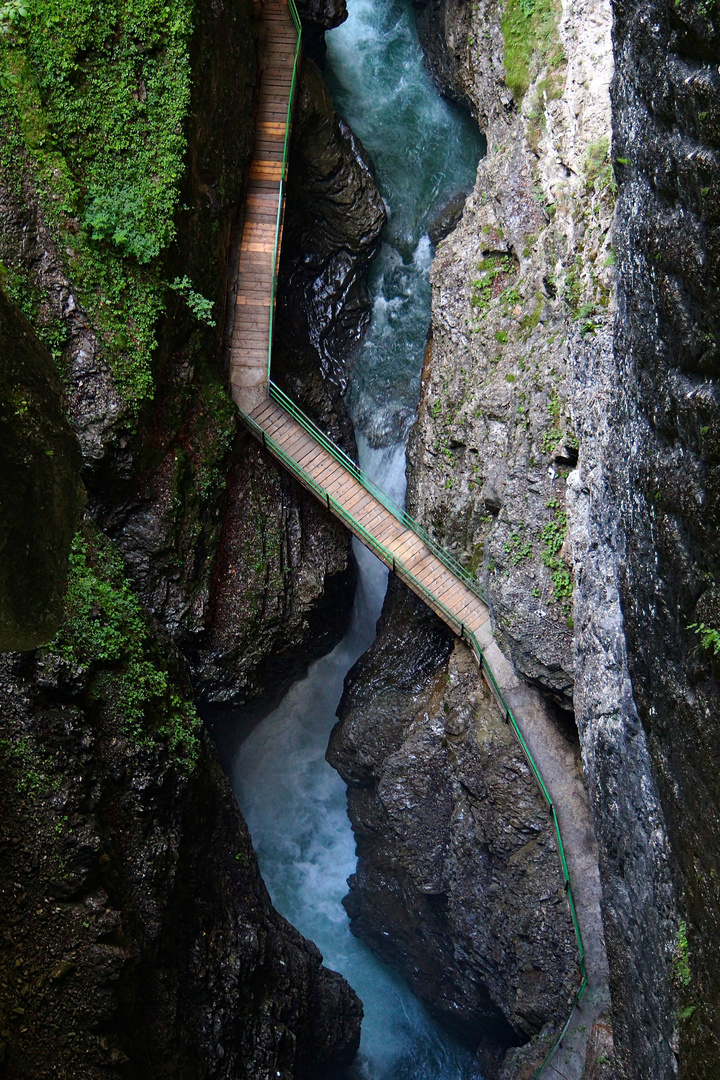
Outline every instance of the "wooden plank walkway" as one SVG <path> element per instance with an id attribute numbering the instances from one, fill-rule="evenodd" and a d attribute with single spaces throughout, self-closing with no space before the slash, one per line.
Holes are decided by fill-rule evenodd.
<path id="1" fill-rule="evenodd" d="M 585 961 L 591 994 L 584 999 L 582 1014 L 575 1007 L 565 1031 L 580 1041 L 578 1059 L 582 1065 L 583 1048 L 594 1018 L 605 1015 L 609 1004 L 607 962 L 600 909 L 601 890 L 591 811 L 582 775 L 566 767 L 564 743 L 554 718 L 538 692 L 521 685 L 512 667 L 493 639 L 488 608 L 426 545 L 422 538 L 396 518 L 345 466 L 269 395 L 268 378 L 276 228 L 280 245 L 284 191 L 282 170 L 297 33 L 285 0 L 254 0 L 259 36 L 260 76 L 257 123 L 240 254 L 238 283 L 231 344 L 230 377 L 233 398 L 251 429 L 281 462 L 412 589 L 459 635 L 471 631 L 481 652 L 477 659 L 491 677 L 501 708 L 507 708 L 538 776 L 536 760 L 545 781 L 543 788 L 564 841 L 564 853 L 572 881 L 564 882 L 569 900 L 572 894 L 586 946 Z M 552 1061 L 543 1075 L 549 1080 L 562 1080 Z M 551 1050 L 552 1057 L 563 1038 Z"/>
<path id="2" fill-rule="evenodd" d="M 462 634 L 463 628 L 475 634 L 482 648 L 492 642 L 489 613 L 483 601 L 448 569 L 415 532 L 403 524 L 383 505 L 325 448 L 277 403 L 268 397 L 252 410 L 249 417 L 266 434 L 266 447 L 282 461 L 276 447 L 294 462 L 296 475 L 307 488 L 317 495 L 311 481 L 330 497 L 329 509 L 366 544 L 368 532 L 379 547 L 367 544 L 389 566 L 457 633 Z"/>
<path id="3" fill-rule="evenodd" d="M 297 32 L 285 0 L 254 0 L 258 32 L 259 81 L 257 122 L 239 258 L 237 292 L 230 353 L 230 381 L 234 402 L 295 462 L 294 473 L 316 495 L 310 479 L 342 509 L 333 511 L 366 544 L 368 532 L 377 544 L 370 547 L 456 631 L 472 630 L 482 647 L 492 642 L 488 609 L 483 602 L 446 567 L 413 531 L 399 522 L 343 465 L 278 404 L 269 398 L 267 380 L 276 228 L 283 198 L 282 169 Z"/>
<path id="4" fill-rule="evenodd" d="M 267 396 L 267 375 L 270 340 L 270 311 L 272 302 L 273 260 L 278 213 L 282 219 L 281 199 L 283 158 L 292 75 L 297 39 L 297 31 L 285 0 L 254 0 L 258 40 L 258 89 L 256 126 L 239 257 L 236 302 L 230 352 L 230 380 L 233 399 L 243 411 L 248 412 Z"/>

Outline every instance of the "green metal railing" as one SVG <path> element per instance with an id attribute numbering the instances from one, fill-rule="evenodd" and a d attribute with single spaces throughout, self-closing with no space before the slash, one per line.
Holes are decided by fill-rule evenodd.
<path id="1" fill-rule="evenodd" d="M 405 527 L 409 528 L 422 539 L 428 549 L 457 577 L 482 600 L 486 600 L 485 594 L 476 578 L 433 539 L 429 533 L 400 506 L 396 503 L 346 454 L 332 442 L 312 420 L 270 379 L 268 385 L 269 395 L 279 404 L 356 479 Z"/>
<path id="2" fill-rule="evenodd" d="M 439 599 L 424 586 L 403 561 L 395 556 L 351 515 L 344 507 L 294 461 L 271 436 L 247 414 L 241 412 L 242 419 L 257 438 L 305 487 L 314 494 L 372 551 L 449 625 L 473 649 L 481 671 L 506 720 L 511 726 L 552 817 L 564 883 L 578 949 L 581 978 L 573 1009 L 559 1036 L 534 1075 L 534 1080 L 539 1080 L 564 1038 L 587 986 L 585 953 L 556 809 L 520 728 L 498 684 L 475 635 Z M 430 536 L 425 529 L 397 504 L 312 422 L 292 400 L 271 379 L 272 346 L 277 282 L 278 253 L 280 249 L 292 114 L 301 50 L 301 23 L 294 0 L 287 1 L 297 34 L 288 106 L 273 258 L 272 292 L 269 317 L 268 394 L 280 405 L 403 525 L 417 534 L 438 560 L 482 600 L 486 598 L 477 580 Z"/>

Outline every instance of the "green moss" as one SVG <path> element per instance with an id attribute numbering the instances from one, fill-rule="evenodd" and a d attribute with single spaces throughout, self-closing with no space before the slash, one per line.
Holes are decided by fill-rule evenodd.
<path id="1" fill-rule="evenodd" d="M 484 315 L 494 297 L 500 294 L 503 284 L 517 274 L 517 266 L 513 258 L 509 256 L 490 256 L 481 260 L 478 266 L 479 276 L 472 284 L 471 305 L 479 315 Z"/>
<path id="2" fill-rule="evenodd" d="M 673 959 L 673 981 L 678 989 L 685 989 L 691 983 L 691 973 L 689 959 L 689 948 L 687 934 L 687 925 L 684 920 L 680 920 L 677 931 Z"/>
<path id="3" fill-rule="evenodd" d="M 58 655 L 87 678 L 90 702 L 116 717 L 122 733 L 143 745 L 168 744 L 179 767 L 191 769 L 197 757 L 200 722 L 193 703 L 180 693 L 137 598 L 125 577 L 121 556 L 97 531 L 88 529 L 75 538 L 70 554 L 70 570 L 64 618 L 57 636 L 48 648 L 47 653 Z"/>
<path id="4" fill-rule="evenodd" d="M 22 736 L 18 738 L 0 738 L 0 770 L 11 775 L 15 788 L 19 795 L 32 799 L 47 797 L 53 786 L 32 751 L 28 740 Z"/>
<path id="5" fill-rule="evenodd" d="M 29 163 L 44 203 L 44 210 L 82 304 L 101 331 L 120 389 L 135 406 L 152 394 L 151 357 L 156 344 L 155 327 L 167 294 L 162 274 L 162 256 L 175 237 L 175 219 L 186 148 L 184 125 L 190 101 L 189 45 L 195 0 L 25 0 L 26 17 L 0 37 L 0 126 L 2 130 L 2 162 L 10 176 L 18 176 L 18 154 Z"/>
<path id="6" fill-rule="evenodd" d="M 528 89 L 531 80 L 546 65 L 557 67 L 565 59 L 558 41 L 557 27 L 562 5 L 556 0 L 505 0 L 502 18 L 502 30 L 505 48 L 506 81 L 517 101 L 521 101 Z"/>
<path id="7" fill-rule="evenodd" d="M 536 303 L 533 312 L 523 317 L 520 324 L 521 329 L 525 342 L 529 339 L 540 320 L 540 316 L 544 305 L 544 299 L 542 293 L 538 292 L 536 296 Z"/>
<path id="8" fill-rule="evenodd" d="M 567 566 L 559 556 L 565 537 L 567 526 L 567 518 L 566 511 L 561 508 L 557 499 L 553 498 L 548 501 L 547 506 L 555 512 L 552 520 L 546 524 L 540 532 L 539 538 L 544 545 L 544 550 L 542 556 L 543 563 L 551 572 L 554 596 L 555 600 L 567 599 L 572 593 L 572 580 Z"/>
<path id="9" fill-rule="evenodd" d="M 0 265 L 0 287 L 31 324 L 40 339 L 59 365 L 61 360 L 63 347 L 67 340 L 67 329 L 62 320 L 55 319 L 49 320 L 43 314 L 42 306 L 47 297 L 38 289 L 25 271 Z"/>

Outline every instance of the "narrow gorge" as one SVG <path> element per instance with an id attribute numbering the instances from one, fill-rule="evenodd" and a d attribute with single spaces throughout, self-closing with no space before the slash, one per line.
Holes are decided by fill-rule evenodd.
<path id="1" fill-rule="evenodd" d="M 0 1077 L 21 1080 L 167 1077 L 171 1080 L 714 1080 L 720 1073 L 717 952 L 718 597 L 717 380 L 720 31 L 715 0 L 302 0 L 111 0 L 6 0 L 0 13 L 0 643 Z"/>

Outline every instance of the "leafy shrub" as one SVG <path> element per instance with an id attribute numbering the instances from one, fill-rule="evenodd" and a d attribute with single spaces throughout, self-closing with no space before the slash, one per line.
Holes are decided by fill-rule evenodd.
<path id="1" fill-rule="evenodd" d="M 692 629 L 696 634 L 700 636 L 702 647 L 708 651 L 712 651 L 715 656 L 720 655 L 720 631 L 714 628 L 707 626 L 703 621 L 699 624 L 690 624 L 686 629 Z"/>
<path id="2" fill-rule="evenodd" d="M 48 649 L 82 672 L 89 681 L 90 698 L 116 715 L 123 733 L 146 746 L 167 741 L 181 768 L 192 768 L 197 757 L 200 721 L 193 704 L 178 692 L 139 602 L 125 577 L 121 558 L 114 548 L 98 534 L 80 534 L 73 541 L 70 557 L 70 570 L 64 618 L 57 636 Z"/>
<path id="3" fill-rule="evenodd" d="M 16 177 L 19 160 L 28 161 L 44 201 L 45 213 L 82 303 L 101 331 L 119 387 L 130 403 L 137 404 L 152 393 L 151 356 L 156 345 L 155 328 L 166 297 L 159 260 L 175 236 L 174 214 L 178 205 L 186 145 L 184 125 L 190 102 L 190 40 L 194 0 L 13 0 L 0 6 L 0 73 L 0 121 L 4 130 L 3 165 Z"/>

